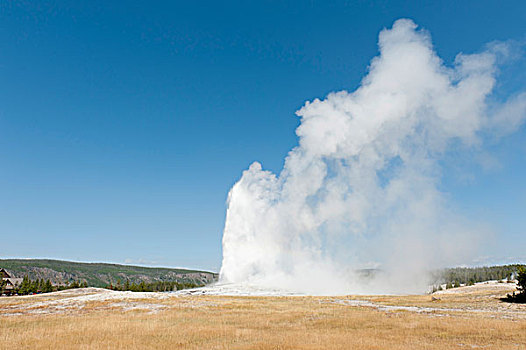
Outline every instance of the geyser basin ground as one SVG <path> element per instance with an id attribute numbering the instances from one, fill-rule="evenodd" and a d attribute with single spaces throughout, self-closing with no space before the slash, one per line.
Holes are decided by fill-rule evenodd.
<path id="1" fill-rule="evenodd" d="M 314 289 L 314 292 L 303 289 L 293 290 L 295 289 L 275 288 L 247 283 L 218 283 L 193 289 L 187 289 L 175 292 L 173 292 L 179 295 L 212 295 L 235 296 L 334 296 L 357 295 L 369 295 L 373 294 L 392 295 L 400 295 L 406 293 L 396 293 L 389 289 L 384 289 L 374 293 L 364 291 L 368 289 L 368 285 L 364 283 L 365 287 L 360 290 L 358 289 L 351 293 L 340 290 L 333 290 L 328 286 L 321 289 Z M 420 291 L 412 294 L 424 294 Z"/>
<path id="2" fill-rule="evenodd" d="M 343 297 L 281 296 L 259 297 L 118 292 L 92 288 L 82 289 L 32 296 L 0 298 L 0 331 L 3 347 L 21 349 L 68 349 L 72 347 L 96 349 L 118 348 L 125 349 L 381 349 L 469 349 L 473 348 L 496 349 L 525 349 L 526 343 L 526 305 L 502 303 L 498 298 L 515 289 L 515 285 L 503 283 L 492 283 L 454 289 L 434 294 L 435 300 L 429 295 L 389 296 L 349 296 Z"/>
<path id="3" fill-rule="evenodd" d="M 246 283 L 218 283 L 216 284 L 200 288 L 180 290 L 182 291 L 173 292 L 179 295 L 206 295 L 239 296 L 304 296 L 308 294 L 295 291 L 275 288 L 271 288 L 253 285 Z"/>

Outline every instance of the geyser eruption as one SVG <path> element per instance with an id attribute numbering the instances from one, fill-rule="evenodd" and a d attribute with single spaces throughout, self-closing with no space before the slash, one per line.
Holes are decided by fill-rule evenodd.
<path id="1" fill-rule="evenodd" d="M 428 33 L 421 30 L 409 19 L 395 21 L 393 28 L 383 30 L 379 36 L 379 56 L 374 58 L 359 88 L 352 92 L 343 91 L 329 94 L 326 99 L 308 102 L 296 113 L 302 120 L 296 131 L 300 144 L 288 154 L 282 171 L 278 176 L 264 169 L 255 161 L 230 191 L 223 240 L 223 260 L 219 280 L 317 294 L 423 291 L 426 286 L 425 273 L 429 268 L 456 263 L 472 254 L 481 229 L 454 214 L 448 207 L 447 198 L 438 188 L 440 181 L 440 160 L 451 150 L 467 150 L 480 146 L 484 133 L 513 131 L 520 125 L 526 113 L 526 94 L 521 94 L 501 103 L 487 101 L 495 85 L 497 60 L 506 55 L 506 44 L 493 44 L 484 52 L 469 55 L 458 54 L 452 67 L 446 66 L 434 51 Z M 359 269 L 378 266 L 382 272 L 374 277 L 364 278 Z"/>

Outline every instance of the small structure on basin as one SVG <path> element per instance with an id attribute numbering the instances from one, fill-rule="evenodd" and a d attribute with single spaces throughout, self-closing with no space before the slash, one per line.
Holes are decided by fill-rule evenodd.
<path id="1" fill-rule="evenodd" d="M 1 268 L 0 271 L 0 275 L 2 279 L 3 285 L 3 293 L 8 294 L 14 294 L 16 289 L 17 289 L 22 282 L 24 278 L 17 278 L 11 277 L 11 276 L 5 269 Z"/>

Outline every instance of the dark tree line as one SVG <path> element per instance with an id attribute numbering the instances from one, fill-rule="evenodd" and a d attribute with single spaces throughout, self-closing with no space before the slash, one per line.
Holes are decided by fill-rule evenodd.
<path id="1" fill-rule="evenodd" d="M 513 265 L 493 266 L 489 267 L 449 268 L 435 274 L 436 280 L 448 284 L 455 286 L 460 284 L 469 285 L 479 282 L 491 280 L 506 280 L 510 281 L 516 277 L 519 270 L 524 265 L 515 264 Z"/>
<path id="2" fill-rule="evenodd" d="M 73 281 L 64 285 L 53 285 L 49 279 L 41 279 L 31 280 L 26 274 L 22 281 L 14 290 L 14 294 L 23 295 L 41 293 L 47 293 L 62 290 L 74 288 L 83 288 L 87 287 L 87 283 L 84 280 L 83 282 Z M 0 284 L 0 292 L 4 293 L 5 283 Z"/>
<path id="3" fill-rule="evenodd" d="M 120 291 L 147 292 L 162 292 L 179 290 L 184 289 L 188 289 L 200 287 L 204 286 L 203 284 L 199 284 L 188 282 L 163 281 L 159 281 L 148 283 L 142 281 L 138 283 L 132 282 L 126 280 L 123 284 L 119 281 L 115 284 L 111 284 L 106 287 L 108 289 Z"/>
<path id="4" fill-rule="evenodd" d="M 21 283 L 15 291 L 16 294 L 23 295 L 34 293 L 45 293 L 53 291 L 53 287 L 49 279 L 48 280 L 40 279 L 32 280 L 26 275 Z"/>
<path id="5" fill-rule="evenodd" d="M 127 280 L 122 284 L 119 279 L 115 284 L 110 283 L 106 288 L 108 289 L 120 291 L 149 292 L 158 292 L 173 291 L 201 287 L 205 285 L 191 282 L 160 281 L 149 283 L 142 281 L 138 283 Z M 22 295 L 42 293 L 46 293 L 51 292 L 77 288 L 87 288 L 88 286 L 87 281 L 71 281 L 61 285 L 53 285 L 49 279 L 47 280 L 41 279 L 31 280 L 26 274 L 21 283 L 13 290 L 13 294 Z M 0 295 L 4 292 L 6 282 L 0 279 Z"/>
<path id="6" fill-rule="evenodd" d="M 85 281 L 78 281 L 74 280 L 76 281 L 71 281 L 65 284 L 66 285 L 61 285 L 57 286 L 57 290 L 62 290 L 80 288 L 86 288 L 88 287 L 88 283 Z"/>
<path id="7" fill-rule="evenodd" d="M 450 268 L 436 271 L 432 274 L 434 282 L 432 292 L 438 291 L 443 289 L 443 284 L 445 284 L 445 289 L 460 287 L 462 285 L 472 285 L 478 282 L 482 282 L 490 280 L 494 280 L 512 282 L 517 279 L 520 269 L 524 268 L 524 265 L 516 264 L 512 265 L 495 266 L 485 267 L 466 267 Z"/>

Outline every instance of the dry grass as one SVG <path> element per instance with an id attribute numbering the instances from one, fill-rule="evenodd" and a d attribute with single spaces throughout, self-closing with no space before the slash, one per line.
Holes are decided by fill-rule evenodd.
<path id="1" fill-rule="evenodd" d="M 44 314 L 28 311 L 40 309 L 30 306 L 40 301 L 39 297 L 24 298 L 1 298 L 0 303 L 0 314 L 21 313 L 21 316 L 0 316 L 0 348 L 49 349 L 114 349 L 365 349 L 469 349 L 481 347 L 487 349 L 526 349 L 526 306 L 522 305 L 510 307 L 496 299 L 504 292 L 501 288 L 489 291 L 472 290 L 465 293 L 446 293 L 439 295 L 440 300 L 432 301 L 430 296 L 362 297 L 375 305 L 363 306 L 349 306 L 341 303 L 355 298 L 299 297 L 248 297 L 202 296 L 171 297 L 163 299 L 138 297 L 119 298 L 119 294 L 111 294 L 111 298 L 91 299 L 78 304 L 76 308 L 56 309 L 54 313 Z M 425 313 L 392 309 L 383 310 L 376 307 L 383 305 L 429 307 Z M 63 300 L 75 298 L 64 294 Z M 49 300 L 61 300 L 56 295 Z"/>

